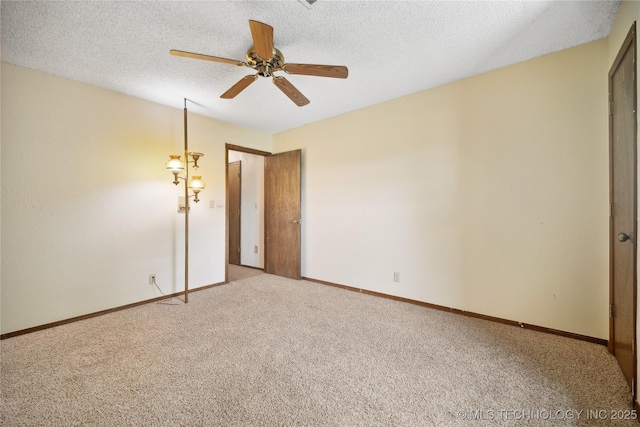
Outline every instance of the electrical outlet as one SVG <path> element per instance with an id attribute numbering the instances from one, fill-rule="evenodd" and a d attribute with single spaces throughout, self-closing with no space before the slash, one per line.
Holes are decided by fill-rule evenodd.
<path id="1" fill-rule="evenodd" d="M 150 274 L 149 277 L 149 284 L 155 284 L 156 276 L 155 274 Z"/>
<path id="2" fill-rule="evenodd" d="M 254 248 L 254 253 L 258 254 L 257 253 L 259 252 L 259 248 L 258 245 L 255 245 Z"/>
<path id="3" fill-rule="evenodd" d="M 398 272 L 394 272 L 393 274 L 393 278 L 394 282 L 400 282 L 400 273 Z"/>

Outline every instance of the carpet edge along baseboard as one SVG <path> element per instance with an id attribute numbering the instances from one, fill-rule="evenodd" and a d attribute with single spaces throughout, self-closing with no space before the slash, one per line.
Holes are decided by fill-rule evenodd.
<path id="1" fill-rule="evenodd" d="M 345 285 L 330 282 L 312 278 L 304 277 L 303 280 L 324 285 L 336 287 L 351 291 L 358 292 L 378 297 L 390 299 L 417 305 L 442 311 L 450 312 L 456 314 L 490 321 L 551 334 L 584 341 L 601 345 L 608 346 L 608 340 L 598 338 L 560 330 L 544 327 L 482 314 L 467 311 L 444 306 L 407 298 L 382 293 Z"/>
<path id="2" fill-rule="evenodd" d="M 417 305 L 442 311 L 446 311 L 460 315 L 482 319 L 490 321 L 565 337 L 607 346 L 609 345 L 607 340 L 550 328 L 515 321 L 476 313 L 430 303 L 349 286 L 307 277 L 303 277 L 303 280 L 324 285 L 336 287 L 351 291 L 358 292 L 373 296 L 390 299 Z M 38 331 L 118 311 L 183 295 L 183 292 L 176 293 L 154 298 L 96 312 L 28 328 L 0 335 L 1 340 Z M 221 282 L 190 290 L 189 293 L 199 291 L 228 283 L 226 282 Z"/>
<path id="3" fill-rule="evenodd" d="M 70 323 L 95 317 L 130 308 L 160 301 L 170 298 L 177 297 L 184 295 L 183 291 L 165 295 L 158 297 L 103 310 L 74 317 L 53 322 L 28 328 L 7 333 L 0 335 L 0 340 L 1 340 L 59 326 Z M 226 284 L 227 282 L 221 282 L 209 285 L 193 289 L 188 290 L 189 293 L 195 292 Z"/>

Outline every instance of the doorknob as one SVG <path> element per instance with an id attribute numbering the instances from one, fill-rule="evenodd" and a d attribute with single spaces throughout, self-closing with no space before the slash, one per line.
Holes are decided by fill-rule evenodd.
<path id="1" fill-rule="evenodd" d="M 630 240 L 632 243 L 634 238 L 633 233 L 628 234 L 624 233 L 619 233 L 618 236 L 618 241 L 620 242 L 624 242 L 628 240 Z"/>
<path id="2" fill-rule="evenodd" d="M 302 223 L 301 219 L 295 219 L 294 218 L 293 223 L 300 224 Z"/>

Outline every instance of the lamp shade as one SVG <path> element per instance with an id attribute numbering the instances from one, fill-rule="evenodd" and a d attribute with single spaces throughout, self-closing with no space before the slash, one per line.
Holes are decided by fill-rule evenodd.
<path id="1" fill-rule="evenodd" d="M 198 193 L 199 191 L 204 189 L 206 184 L 205 183 L 201 178 L 201 176 L 194 176 L 189 180 L 188 185 L 189 189 L 190 189 L 195 192 L 193 193 Z"/>
<path id="2" fill-rule="evenodd" d="M 183 161 L 180 159 L 180 155 L 170 155 L 170 159 L 167 161 L 166 165 L 166 169 L 176 172 L 183 170 L 184 170 L 185 166 Z"/>

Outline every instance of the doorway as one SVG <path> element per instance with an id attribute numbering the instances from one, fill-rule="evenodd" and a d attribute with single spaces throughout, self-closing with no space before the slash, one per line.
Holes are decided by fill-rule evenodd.
<path id="1" fill-rule="evenodd" d="M 230 144 L 226 144 L 225 153 L 226 179 L 226 199 L 227 205 L 225 225 L 226 256 L 225 269 L 225 281 L 229 282 L 231 269 L 235 273 L 238 268 L 251 268 L 264 271 L 268 273 L 297 279 L 301 279 L 301 233 L 300 229 L 302 222 L 300 205 L 301 197 L 301 150 L 275 154 Z M 240 265 L 232 264 L 230 253 L 230 187 L 230 163 L 241 161 L 240 229 Z M 248 242 L 251 238 L 255 239 L 255 234 L 249 231 L 245 224 L 244 212 L 257 212 L 262 221 L 260 243 Z M 247 181 L 262 178 L 262 196 L 244 192 Z M 261 177 L 258 172 L 254 178 L 248 178 L 249 163 L 259 158 L 263 166 Z M 255 264 L 249 262 L 251 256 Z"/>
<path id="2" fill-rule="evenodd" d="M 637 87 L 636 78 L 636 31 L 634 22 L 609 73 L 609 88 L 610 172 L 610 317 L 609 350 L 616 358 L 631 389 L 634 401 L 637 395 L 636 303 L 637 269 L 637 131 L 636 102 Z"/>
<path id="3" fill-rule="evenodd" d="M 271 153 L 226 144 L 225 156 L 226 172 L 226 261 L 225 281 L 234 281 L 262 273 L 264 265 L 264 158 Z"/>

